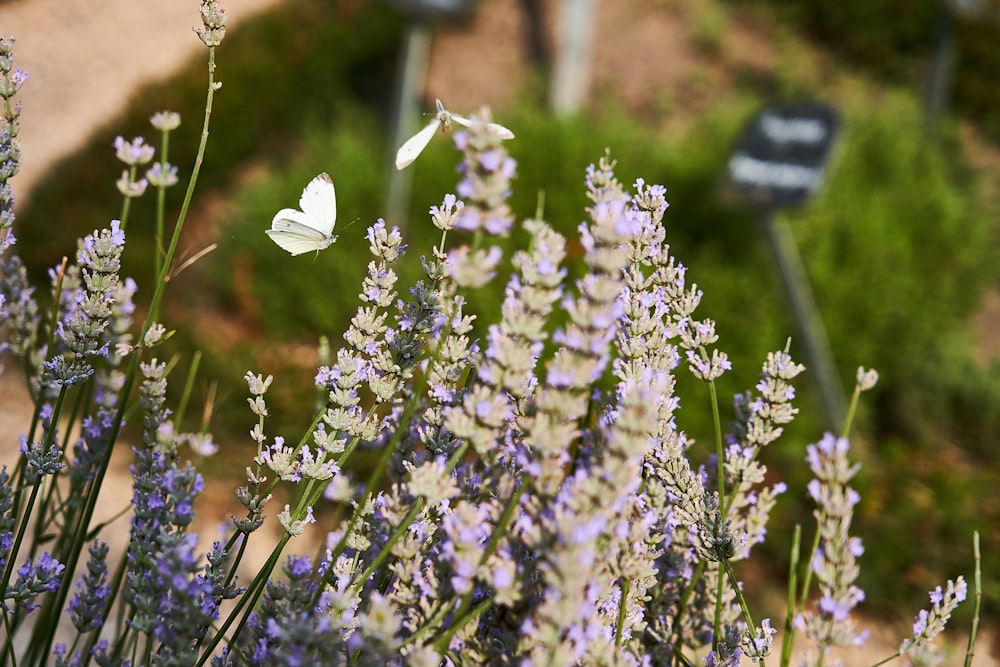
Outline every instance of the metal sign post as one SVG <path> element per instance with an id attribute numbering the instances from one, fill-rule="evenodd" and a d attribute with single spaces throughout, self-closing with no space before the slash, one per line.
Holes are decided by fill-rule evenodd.
<path id="1" fill-rule="evenodd" d="M 471 10 L 478 0 L 386 0 L 390 4 L 399 8 L 409 16 L 410 20 L 402 39 L 400 72 L 398 76 L 392 115 L 393 132 L 387 160 L 389 174 L 386 197 L 386 218 L 405 232 L 407 220 L 407 211 L 412 183 L 412 170 L 397 170 L 394 166 L 395 151 L 415 129 L 420 96 L 427 74 L 431 40 L 431 22 L 457 17 Z"/>
<path id="2" fill-rule="evenodd" d="M 394 166 L 394 156 L 397 149 L 413 131 L 419 108 L 419 91 L 427 77 L 431 35 L 429 24 L 424 21 L 415 20 L 410 22 L 404 33 L 403 38 L 400 72 L 396 88 L 392 117 L 393 126 L 392 139 L 388 153 L 388 180 L 386 200 L 386 218 L 404 234 L 407 224 L 407 212 L 412 186 L 413 170 L 397 170 Z"/>
<path id="3" fill-rule="evenodd" d="M 760 228 L 772 251 L 788 305 L 792 312 L 812 371 L 820 391 L 827 418 L 832 428 L 839 429 L 845 417 L 845 398 L 824 326 L 790 228 L 775 215 L 779 209 L 800 206 L 807 202 L 823 182 L 826 166 L 839 133 L 839 117 L 835 109 L 826 105 L 811 103 L 768 108 L 748 125 L 727 166 L 727 184 L 729 192 L 738 199 L 755 207 L 759 212 Z"/>
<path id="4" fill-rule="evenodd" d="M 550 88 L 550 104 L 555 114 L 563 116 L 578 112 L 585 100 L 590 82 L 593 25 L 595 12 L 595 0 L 561 0 L 556 57 Z"/>

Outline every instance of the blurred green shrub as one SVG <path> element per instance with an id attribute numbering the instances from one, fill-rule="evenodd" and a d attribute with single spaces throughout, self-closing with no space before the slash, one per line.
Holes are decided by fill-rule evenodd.
<path id="1" fill-rule="evenodd" d="M 735 0 L 726 0 L 730 6 L 751 4 L 762 6 L 811 36 L 855 66 L 863 69 L 879 78 L 897 83 L 906 82 L 917 95 L 923 95 L 937 36 L 942 29 L 944 0 L 753 0 L 749 3 Z M 993 0 L 976 3 L 985 9 L 981 17 L 957 17 L 953 25 L 957 56 L 952 82 L 951 98 L 957 111 L 971 119 L 994 140 L 1000 139 L 1000 88 L 997 84 L 997 74 L 1000 70 L 1000 51 L 994 47 L 1000 35 L 1000 6 Z"/>

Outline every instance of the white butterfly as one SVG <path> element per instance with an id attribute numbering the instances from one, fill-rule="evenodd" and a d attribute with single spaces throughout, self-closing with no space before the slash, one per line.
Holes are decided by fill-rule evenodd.
<path id="1" fill-rule="evenodd" d="M 402 170 L 413 162 L 425 148 L 441 126 L 447 129 L 454 123 L 466 127 L 471 125 L 470 119 L 450 112 L 446 110 L 440 100 L 436 100 L 437 113 L 434 119 L 426 126 L 405 142 L 397 151 L 395 162 L 396 170 Z M 507 140 L 515 138 L 513 132 L 507 128 L 496 123 L 489 123 L 488 126 L 501 138 Z"/>
<path id="2" fill-rule="evenodd" d="M 270 229 L 265 232 L 278 246 L 295 256 L 307 252 L 324 250 L 339 238 L 331 234 L 336 220 L 336 197 L 333 183 L 328 173 L 320 173 L 304 189 L 299 202 L 302 210 L 287 208 L 281 210 L 274 216 Z"/>

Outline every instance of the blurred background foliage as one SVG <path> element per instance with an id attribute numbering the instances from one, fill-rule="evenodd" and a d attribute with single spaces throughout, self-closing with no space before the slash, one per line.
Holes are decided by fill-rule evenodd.
<path id="1" fill-rule="evenodd" d="M 837 54 L 853 67 L 861 68 L 882 81 L 923 85 L 927 75 L 929 50 L 944 37 L 952 40 L 956 61 L 952 97 L 957 112 L 973 121 L 994 140 L 1000 139 L 1000 88 L 996 74 L 1000 71 L 1000 51 L 995 47 L 1000 31 L 1000 2 L 990 0 L 724 0 L 728 6 L 753 5 L 765 7 L 779 19 L 795 26 L 820 44 Z"/>
<path id="2" fill-rule="evenodd" d="M 755 2 L 755 21 L 786 22 L 835 45 L 846 60 L 867 63 L 871 83 L 848 89 L 836 101 L 844 116 L 845 137 L 824 191 L 811 206 L 788 214 L 847 389 L 858 365 L 878 368 L 882 377 L 877 389 L 864 397 L 855 446 L 865 466 L 857 484 L 863 496 L 856 528 L 866 541 L 863 576 L 870 600 L 923 605 L 928 586 L 971 570 L 971 530 L 983 532 L 987 573 L 1000 571 L 998 432 L 1000 428 L 1000 367 L 976 358 L 968 323 L 987 289 L 999 285 L 997 203 L 979 174 L 968 167 L 951 125 L 934 145 L 924 141 L 921 96 L 905 83 L 933 23 L 934 2 L 836 2 Z M 196 348 L 205 352 L 200 376 L 222 383 L 211 429 L 224 446 L 249 461 L 244 376 L 247 369 L 277 376 L 269 397 L 272 432 L 299 433 L 308 424 L 315 399 L 310 392 L 321 335 L 336 347 L 353 311 L 368 255 L 363 230 L 382 214 L 388 158 L 388 117 L 404 19 L 381 3 L 297 0 L 294 5 L 246 22 L 231 32 L 220 50 L 218 76 L 225 84 L 218 98 L 198 197 L 181 245 L 193 252 L 215 241 L 219 249 L 174 279 L 164 320 L 179 331 L 172 343 L 185 366 Z M 735 370 L 722 379 L 721 397 L 752 387 L 766 352 L 783 347 L 793 327 L 768 250 L 751 211 L 726 206 L 717 195 L 720 176 L 743 123 L 765 103 L 809 95 L 811 85 L 786 66 L 770 76 L 744 76 L 716 103 L 704 82 L 665 100 L 673 113 L 696 97 L 699 111 L 666 133 L 607 94 L 587 113 L 555 120 L 544 108 L 543 75 L 494 116 L 518 135 L 508 146 L 519 165 L 512 205 L 520 219 L 534 214 L 543 191 L 545 219 L 571 238 L 584 214 L 584 169 L 610 147 L 626 186 L 638 178 L 666 185 L 671 206 L 665 218 L 673 250 L 705 292 L 701 316 L 714 318 Z M 153 136 L 147 118 L 158 109 L 178 109 L 185 121 L 173 137 L 170 160 L 189 172 L 200 131 L 205 66 L 200 58 L 171 80 L 139 92 L 128 116 L 111 120 L 86 150 L 56 166 L 19 217 L 19 247 L 39 281 L 79 237 L 118 214 L 114 181 L 121 170 L 110 147 L 115 134 Z M 784 572 L 790 526 L 811 519 L 805 496 L 804 448 L 827 428 L 814 387 L 805 379 L 800 386 L 800 417 L 766 460 L 793 490 L 772 527 L 768 553 L 777 575 Z M 337 186 L 339 243 L 317 257 L 289 257 L 262 234 L 276 210 L 295 203 L 304 184 L 319 171 L 330 171 Z M 438 138 L 416 164 L 407 238 L 411 254 L 400 268 L 402 290 L 420 277 L 419 259 L 438 239 L 426 211 L 458 182 L 451 142 Z M 125 271 L 149 286 L 153 198 L 149 196 L 133 204 Z M 708 1 L 691 14 L 691 34 L 709 58 L 723 58 L 730 2 Z M 707 390 L 682 373 L 680 425 L 703 443 L 711 442 Z M 956 87 L 960 110 L 988 130 L 1000 114 L 987 118 L 960 81 Z M 470 300 L 484 330 L 503 295 L 485 289 Z M 995 574 L 987 578 L 987 598 L 1000 600 Z M 526 240 L 516 229 L 507 242 L 507 255 Z M 218 461 L 214 473 L 235 474 L 243 468 Z M 820 56 L 793 50 L 785 61 Z M 190 407 L 188 429 L 197 428 L 198 410 Z M 175 210 L 183 194 L 179 187 L 169 195 Z"/>

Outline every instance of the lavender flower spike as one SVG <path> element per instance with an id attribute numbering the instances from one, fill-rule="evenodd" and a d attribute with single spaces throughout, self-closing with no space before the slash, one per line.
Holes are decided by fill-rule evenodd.
<path id="1" fill-rule="evenodd" d="M 933 607 L 929 610 L 921 610 L 915 618 L 913 626 L 913 636 L 904 640 L 899 646 L 899 655 L 909 655 L 916 663 L 929 664 L 938 662 L 933 654 L 932 640 L 943 631 L 953 611 L 967 597 L 967 585 L 963 577 L 959 576 L 955 581 L 948 580 L 945 591 L 939 586 L 928 594 Z"/>
<path id="2" fill-rule="evenodd" d="M 28 611 L 32 611 L 39 606 L 32 602 L 40 594 L 58 590 L 65 567 L 60 563 L 50 556 L 49 552 L 44 552 L 35 562 L 31 559 L 17 570 L 17 581 L 4 592 L 4 596 L 0 603 L 0 608 L 5 614 L 13 611 L 7 606 L 7 600 L 11 600 L 17 605 Z"/>
<path id="3" fill-rule="evenodd" d="M 13 54 L 14 38 L 0 35 L 0 113 L 0 254 L 16 242 L 12 231 L 14 196 L 8 180 L 18 173 L 20 161 L 20 143 L 17 138 L 19 130 L 20 103 L 12 103 L 12 99 L 28 77 L 27 73 L 13 66 Z M 5 267 L 0 266 L 0 273 L 6 274 Z M 4 305 L 0 299 L 0 309 Z"/>
<path id="4" fill-rule="evenodd" d="M 108 329 L 113 313 L 114 298 L 119 288 L 120 257 L 125 245 L 125 235 L 118 220 L 113 220 L 109 228 L 97 231 L 84 239 L 77 258 L 83 285 L 68 296 L 71 305 L 56 326 L 56 337 L 60 352 L 44 363 L 45 378 L 53 385 L 68 386 L 82 382 L 94 373 L 88 359 L 99 356 L 107 358 L 110 345 Z"/>
<path id="5" fill-rule="evenodd" d="M 817 577 L 822 595 L 817 603 L 815 612 L 806 612 L 795 622 L 805 628 L 806 635 L 816 642 L 824 655 L 834 645 L 863 645 L 869 633 L 856 630 L 849 614 L 857 604 L 864 600 L 864 592 L 854 584 L 860 571 L 856 559 L 864 552 L 861 540 L 848 534 L 853 514 L 853 508 L 861 496 L 847 484 L 860 468 L 859 464 L 850 465 L 847 456 L 849 444 L 845 438 L 836 438 L 828 432 L 818 444 L 808 446 L 807 460 L 816 477 L 808 485 L 809 493 L 819 506 L 815 513 L 821 540 L 809 566 Z"/>

